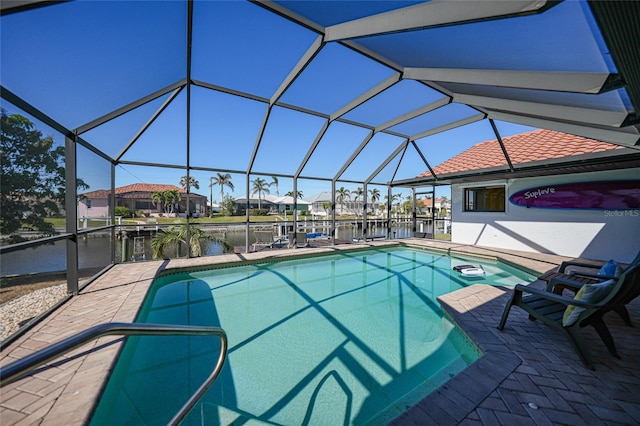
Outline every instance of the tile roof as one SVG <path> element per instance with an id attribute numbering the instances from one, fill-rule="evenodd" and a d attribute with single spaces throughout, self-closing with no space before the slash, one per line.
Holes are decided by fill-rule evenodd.
<path id="1" fill-rule="evenodd" d="M 330 192 L 326 191 L 322 191 L 305 198 L 305 200 L 306 200 L 311 203 L 318 202 L 320 202 L 331 201 L 332 197 Z"/>
<path id="2" fill-rule="evenodd" d="M 137 192 L 155 192 L 171 190 L 178 190 L 182 194 L 186 193 L 185 189 L 174 185 L 160 184 L 155 184 L 138 183 L 115 188 L 115 194 L 119 195 Z M 83 194 L 84 196 L 94 198 L 107 198 L 110 191 L 103 189 L 89 192 Z"/>
<path id="3" fill-rule="evenodd" d="M 128 186 L 118 187 L 115 191 L 116 195 L 133 192 L 153 192 L 173 190 L 177 190 L 181 193 L 186 193 L 186 190 L 180 187 L 173 185 L 161 184 L 157 184 L 135 183 L 137 184 L 126 185 Z"/>
<path id="4" fill-rule="evenodd" d="M 578 136 L 545 129 L 539 129 L 507 137 L 501 139 L 513 165 L 530 162 L 617 149 L 622 147 L 611 144 Z M 433 168 L 436 175 L 465 171 L 476 170 L 499 166 L 507 167 L 507 163 L 497 139 L 478 143 L 465 151 L 449 159 Z M 430 172 L 428 171 L 419 176 L 430 176 Z"/>
<path id="5" fill-rule="evenodd" d="M 98 190 L 92 191 L 89 192 L 83 193 L 81 195 L 87 198 L 100 199 L 104 198 L 108 198 L 110 191 L 102 189 Z"/>

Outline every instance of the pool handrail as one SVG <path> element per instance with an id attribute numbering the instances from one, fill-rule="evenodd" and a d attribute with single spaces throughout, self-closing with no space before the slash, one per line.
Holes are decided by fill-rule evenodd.
<path id="1" fill-rule="evenodd" d="M 227 353 L 227 339 L 225 331 L 221 328 L 217 327 L 185 325 L 157 324 L 143 323 L 102 323 L 41 349 L 34 353 L 0 368 L 0 388 L 18 380 L 39 366 L 44 364 L 89 342 L 104 336 L 113 335 L 197 335 L 217 335 L 221 341 L 221 348 L 215 368 L 209 376 L 168 423 L 170 425 L 177 425 L 182 421 L 217 378 L 224 364 Z"/>

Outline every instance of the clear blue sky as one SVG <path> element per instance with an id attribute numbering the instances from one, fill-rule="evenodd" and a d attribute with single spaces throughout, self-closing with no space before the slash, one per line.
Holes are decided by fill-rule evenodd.
<path id="1" fill-rule="evenodd" d="M 2 17 L 2 84 L 71 130 L 139 98 L 186 78 L 185 2 L 146 2 L 138 1 L 78 2 L 60 4 Z M 269 99 L 318 35 L 247 2 L 195 2 L 192 78 Z M 197 167 L 246 171 L 266 109 L 265 103 L 193 86 L 191 93 L 190 165 Z M 328 44 L 280 99 L 284 102 L 330 115 L 395 72 L 338 44 Z M 272 111 L 252 169 L 269 182 L 279 173 L 294 175 L 322 126 L 324 119 L 277 106 Z M 186 90 L 182 91 L 125 155 L 124 160 L 186 166 Z M 375 127 L 444 95 L 417 82 L 404 80 L 344 116 Z M 332 178 L 366 136 L 367 129 L 333 121 L 301 175 Z M 166 95 L 81 136 L 114 159 L 170 95 Z M 480 142 L 496 138 L 486 120 L 416 141 L 432 167 Z M 363 182 L 403 139 L 378 133 L 342 177 Z M 431 113 L 390 129 L 410 135 L 477 114 L 473 109 L 453 103 Z M 177 184 L 186 170 L 122 165 L 116 167 L 116 187 L 138 182 Z M 85 149 L 78 148 L 78 175 L 94 190 L 110 187 L 110 164 Z M 405 180 L 428 170 L 415 151 L 406 153 L 395 178 Z M 331 189 L 330 182 L 301 179 L 297 187 L 306 196 Z M 201 186 L 197 193 L 209 196 L 209 180 L 216 172 L 191 171 Z M 234 191 L 224 190 L 235 197 L 245 194 L 246 176 L 233 174 Z M 503 137 L 531 129 L 506 123 L 497 123 Z M 398 163 L 395 159 L 373 181 L 384 182 L 392 177 Z M 292 179 L 280 177 L 279 186 L 280 196 L 293 189 Z M 62 136 L 38 122 L 44 134 L 53 135 L 58 143 L 65 143 Z M 2 107 L 12 113 L 21 111 L 3 101 Z M 337 187 L 344 186 L 351 190 L 362 185 L 338 182 Z M 219 202 L 219 187 L 214 187 L 213 198 Z"/>

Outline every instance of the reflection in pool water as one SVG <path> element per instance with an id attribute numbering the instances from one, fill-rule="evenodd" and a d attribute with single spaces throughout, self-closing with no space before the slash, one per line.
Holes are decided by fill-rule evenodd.
<path id="1" fill-rule="evenodd" d="M 253 419 L 280 424 L 354 424 L 383 423 L 393 418 L 460 371 L 479 356 L 476 348 L 443 316 L 436 297 L 477 282 L 464 279 L 451 267 L 469 261 L 409 248 L 394 248 L 362 251 L 347 251 L 327 256 L 169 275 L 156 279 L 137 321 L 222 326 L 229 336 L 228 360 L 220 377 L 186 420 L 187 424 L 226 424 Z M 115 369 L 91 424 L 163 423 L 170 419 L 213 368 L 218 344 L 215 337 L 143 337 L 129 340 Z M 481 262 L 486 272 L 483 283 L 513 285 L 533 278 L 507 265 Z"/>

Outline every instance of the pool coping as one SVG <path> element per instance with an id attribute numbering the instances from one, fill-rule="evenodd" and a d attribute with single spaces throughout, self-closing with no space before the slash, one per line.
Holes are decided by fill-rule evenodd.
<path id="1" fill-rule="evenodd" d="M 334 253 L 345 250 L 400 246 L 404 245 L 442 251 L 467 257 L 476 256 L 513 263 L 539 274 L 552 269 L 568 257 L 509 251 L 413 238 L 400 241 L 386 241 L 317 248 L 292 249 L 244 254 L 223 255 L 212 257 L 116 265 L 48 318 L 3 350 L 1 354 L 2 364 L 21 357 L 42 347 L 94 325 L 105 322 L 133 322 L 154 278 L 163 274 L 221 264 L 250 262 L 256 263 Z M 105 337 L 70 353 L 50 367 L 44 367 L 15 383 L 3 388 L 0 414 L 6 424 L 37 422 L 47 423 L 86 424 L 104 387 L 122 346 L 122 338 Z M 442 307 L 482 351 L 483 355 L 469 367 L 395 419 L 392 424 L 412 423 L 416 419 L 425 420 L 425 404 L 441 407 L 447 421 L 455 411 L 455 419 L 463 419 L 507 376 L 519 365 L 519 358 L 507 350 L 495 350 L 491 343 L 483 340 L 481 331 L 475 332 L 473 321 L 458 313 L 459 303 L 447 296 L 465 297 L 458 293 L 479 287 L 475 285 L 438 298 Z M 480 383 L 472 396 L 468 396 L 469 380 Z M 433 407 L 429 407 L 428 417 L 434 419 Z M 114 289 L 120 290 L 118 296 L 109 296 Z M 453 412 L 450 408 L 451 403 L 457 407 Z M 101 309 L 109 301 L 109 309 Z M 493 371 L 496 365 L 502 366 L 498 371 Z M 98 314 L 90 318 L 89 311 Z M 487 376 L 493 381 L 487 384 Z"/>
<path id="2" fill-rule="evenodd" d="M 483 327 L 477 327 L 474 318 L 467 315 L 469 310 L 460 304 L 460 299 L 472 296 L 478 296 L 485 292 L 487 286 L 482 284 L 475 284 L 469 287 L 438 297 L 440 305 L 450 319 L 480 350 L 481 356 L 466 368 L 390 422 L 390 425 L 412 424 L 416 422 L 432 424 L 457 424 L 466 418 L 471 413 L 488 397 L 522 364 L 522 360 L 516 355 L 507 350 L 498 348 L 502 343 L 496 337 L 486 333 Z M 485 299 L 481 296 L 478 300 Z"/>

